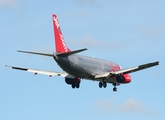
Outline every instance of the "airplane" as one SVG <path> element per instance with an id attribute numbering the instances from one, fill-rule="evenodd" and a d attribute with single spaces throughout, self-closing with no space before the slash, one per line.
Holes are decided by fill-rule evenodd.
<path id="1" fill-rule="evenodd" d="M 57 15 L 53 14 L 52 15 L 53 24 L 54 32 L 54 39 L 56 51 L 53 54 L 36 52 L 18 50 L 18 52 L 22 52 L 23 53 L 39 55 L 43 56 L 52 57 L 57 63 L 61 68 L 64 72 L 59 72 L 43 70 L 27 68 L 22 67 L 12 66 L 6 65 L 6 67 L 10 67 L 13 69 L 21 70 L 34 73 L 34 75 L 41 74 L 47 75 L 51 77 L 54 76 L 60 76 L 64 78 L 65 78 L 65 82 L 73 88 L 78 88 L 80 87 L 80 83 L 82 79 L 90 80 L 99 82 L 99 87 L 102 88 L 106 88 L 108 83 L 112 84 L 114 86 L 112 91 L 116 92 L 117 90 L 117 86 L 121 84 L 126 84 L 131 82 L 131 78 L 130 73 L 131 73 L 145 69 L 151 67 L 158 65 L 159 65 L 159 61 L 153 62 L 148 63 L 137 66 L 124 69 L 123 69 L 117 64 L 113 62 L 96 58 L 90 57 L 85 56 L 77 54 L 86 50 L 88 50 L 86 48 L 72 51 L 67 46 L 64 40 L 57 17 Z"/>

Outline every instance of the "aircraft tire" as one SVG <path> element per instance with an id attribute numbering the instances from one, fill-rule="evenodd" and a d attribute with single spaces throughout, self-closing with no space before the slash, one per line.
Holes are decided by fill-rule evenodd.
<path id="1" fill-rule="evenodd" d="M 117 92 L 117 88 L 115 86 L 113 89 L 114 92 Z"/>
<path id="2" fill-rule="evenodd" d="M 77 88 L 81 87 L 80 86 L 80 83 L 76 83 L 75 86 Z"/>
<path id="3" fill-rule="evenodd" d="M 102 82 L 99 82 L 99 87 L 102 88 L 103 84 Z"/>
<path id="4" fill-rule="evenodd" d="M 75 83 L 72 83 L 71 85 L 73 89 L 76 87 Z"/>
<path id="5" fill-rule="evenodd" d="M 106 88 L 107 87 L 107 83 L 105 82 L 103 82 L 103 87 Z"/>

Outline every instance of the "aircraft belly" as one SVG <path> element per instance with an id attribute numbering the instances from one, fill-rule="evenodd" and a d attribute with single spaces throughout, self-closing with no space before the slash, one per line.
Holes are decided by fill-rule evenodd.
<path id="1" fill-rule="evenodd" d="M 68 73 L 76 77 L 83 78 L 89 78 L 87 77 L 91 74 L 89 74 L 85 71 L 81 70 L 83 69 L 78 69 L 72 68 L 71 69 L 67 69 Z"/>
<path id="2" fill-rule="evenodd" d="M 108 83 L 118 83 L 114 77 L 111 77 L 104 80 L 104 81 Z M 102 83 L 103 79 L 96 79 L 93 81 L 101 81 Z"/>
<path id="3" fill-rule="evenodd" d="M 115 77 L 111 77 L 107 79 L 106 78 L 105 82 L 110 83 L 117 83 L 116 78 Z"/>

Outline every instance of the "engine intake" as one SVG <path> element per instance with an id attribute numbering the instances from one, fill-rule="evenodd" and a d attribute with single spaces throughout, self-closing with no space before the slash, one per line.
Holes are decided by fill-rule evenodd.
<path id="1" fill-rule="evenodd" d="M 80 83 L 81 79 L 80 81 L 80 78 L 65 78 L 65 82 L 68 84 L 76 83 Z"/>

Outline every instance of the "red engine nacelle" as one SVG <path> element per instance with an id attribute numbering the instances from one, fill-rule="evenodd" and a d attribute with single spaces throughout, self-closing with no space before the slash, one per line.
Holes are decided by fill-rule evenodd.
<path id="1" fill-rule="evenodd" d="M 125 75 L 120 75 L 116 77 L 116 81 L 120 83 L 130 83 L 131 81 L 131 76 L 128 74 L 123 74 Z"/>

